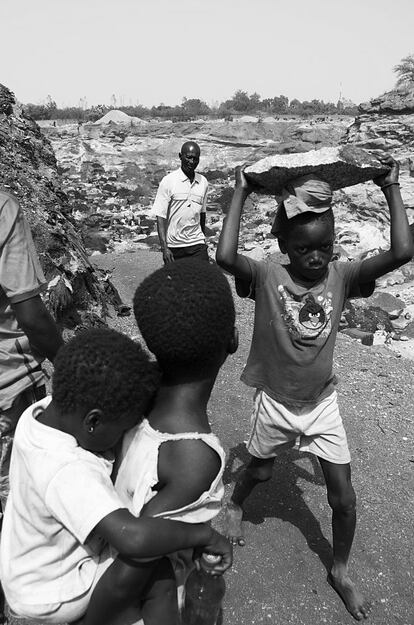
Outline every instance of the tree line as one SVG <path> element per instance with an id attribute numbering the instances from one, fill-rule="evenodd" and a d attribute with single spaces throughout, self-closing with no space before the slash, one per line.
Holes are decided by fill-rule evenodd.
<path id="1" fill-rule="evenodd" d="M 56 120 L 61 119 L 69 119 L 81 121 L 95 121 L 112 109 L 118 109 L 131 116 L 147 119 L 170 119 L 174 121 L 188 121 L 200 118 L 220 118 L 231 119 L 235 116 L 246 115 L 258 115 L 262 118 L 269 116 L 293 115 L 304 117 L 314 115 L 334 115 L 338 114 L 354 116 L 358 113 L 358 106 L 351 101 L 340 98 L 337 103 L 326 102 L 316 99 L 310 101 L 290 100 L 283 95 L 262 99 L 258 93 L 249 94 L 242 90 L 237 90 L 231 98 L 221 103 L 209 106 L 205 101 L 197 98 L 188 99 L 184 97 L 180 105 L 169 106 L 162 103 L 157 106 L 147 107 L 138 104 L 134 106 L 123 106 L 122 102 L 118 103 L 115 95 L 111 96 L 110 104 L 101 104 L 88 107 L 86 99 L 81 99 L 77 107 L 70 107 L 58 108 L 54 99 L 49 95 L 44 103 L 38 104 L 29 103 L 24 106 L 25 112 L 35 120 L 44 119 Z M 410 54 L 402 59 L 393 69 L 397 76 L 396 89 L 414 87 L 414 54 Z"/>
<path id="2" fill-rule="evenodd" d="M 26 113 L 35 120 L 46 119 L 52 120 L 65 119 L 71 119 L 84 122 L 95 121 L 101 117 L 107 112 L 114 109 L 120 110 L 131 116 L 147 119 L 159 118 L 170 119 L 174 121 L 188 121 L 200 118 L 221 118 L 230 119 L 242 115 L 257 115 L 263 118 L 267 116 L 295 115 L 300 116 L 323 115 L 332 115 L 341 114 L 355 116 L 357 112 L 357 106 L 349 101 L 339 100 L 336 104 L 315 99 L 310 101 L 290 100 L 284 95 L 262 99 L 258 93 L 249 94 L 242 90 L 237 90 L 231 98 L 219 104 L 209 106 L 205 101 L 197 98 L 183 98 L 182 104 L 171 106 L 162 103 L 157 106 L 147 107 L 138 104 L 125 106 L 118 103 L 116 96 L 112 95 L 110 104 L 101 104 L 88 107 L 86 102 L 83 98 L 77 106 L 59 108 L 51 96 L 47 97 L 46 101 L 40 104 L 28 103 L 23 105 Z"/>

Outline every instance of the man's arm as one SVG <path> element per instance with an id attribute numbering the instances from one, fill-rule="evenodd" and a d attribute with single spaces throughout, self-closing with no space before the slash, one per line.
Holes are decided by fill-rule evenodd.
<path id="1" fill-rule="evenodd" d="M 94 532 L 103 538 L 122 556 L 133 559 L 148 558 L 156 558 L 179 550 L 191 548 L 201 548 L 205 551 L 222 556 L 221 562 L 215 566 L 215 572 L 221 574 L 231 566 L 232 560 L 232 547 L 228 540 L 206 524 L 192 524 L 153 518 L 136 518 L 125 509 L 119 509 L 110 513 L 96 525 Z"/>
<path id="2" fill-rule="evenodd" d="M 206 235 L 206 217 L 207 203 L 209 192 L 209 187 L 208 182 L 207 184 L 203 198 L 200 215 L 200 226 L 204 236 Z"/>
<path id="3" fill-rule="evenodd" d="M 200 215 L 200 227 L 205 237 L 206 234 L 206 214 L 205 212 L 201 212 Z"/>
<path id="4" fill-rule="evenodd" d="M 46 308 L 40 296 L 41 295 L 37 295 L 17 303 L 10 303 L 19 325 L 28 338 L 30 343 L 39 354 L 47 358 L 52 362 L 63 343 L 61 335 L 52 317 Z"/>
<path id="5" fill-rule="evenodd" d="M 168 223 L 167 219 L 159 216 L 157 216 L 157 228 L 161 251 L 163 256 L 164 263 L 174 262 L 174 258 L 172 253 L 170 249 L 168 248 L 167 243 L 167 233 Z"/>
<path id="6" fill-rule="evenodd" d="M 383 163 L 390 166 L 389 173 L 374 180 L 382 189 L 388 205 L 390 213 L 390 235 L 391 245 L 389 250 L 367 259 L 361 264 L 359 279 L 360 284 L 364 284 L 372 281 L 410 261 L 414 253 L 414 248 L 405 208 L 402 200 L 398 182 L 399 170 L 399 164 L 390 156 L 385 156 L 382 160 Z"/>
<path id="7" fill-rule="evenodd" d="M 216 255 L 216 260 L 219 265 L 237 278 L 250 283 L 251 279 L 251 272 L 248 260 L 242 255 L 237 253 L 238 245 L 239 233 L 242 210 L 245 201 L 252 189 L 249 185 L 244 175 L 242 167 L 237 167 L 235 171 L 235 188 L 230 206 L 226 217 L 224 221 L 218 244 Z"/>

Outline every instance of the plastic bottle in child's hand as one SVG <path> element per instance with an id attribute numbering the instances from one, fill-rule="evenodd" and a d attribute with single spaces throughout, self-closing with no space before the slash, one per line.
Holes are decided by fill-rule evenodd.
<path id="1" fill-rule="evenodd" d="M 225 593 L 225 582 L 223 576 L 213 576 L 211 572 L 213 568 L 220 560 L 222 556 L 207 553 L 203 553 L 200 560 L 200 570 L 194 569 L 188 577 L 185 587 L 185 599 L 182 617 L 183 625 L 216 625 L 221 609 L 222 600 Z"/>

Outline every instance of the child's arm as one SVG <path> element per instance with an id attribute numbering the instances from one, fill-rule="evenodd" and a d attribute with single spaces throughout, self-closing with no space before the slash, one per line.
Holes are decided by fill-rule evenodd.
<path id="1" fill-rule="evenodd" d="M 231 203 L 226 217 L 224 221 L 218 244 L 216 255 L 216 261 L 221 267 L 241 280 L 250 283 L 251 279 L 251 272 L 249 263 L 245 257 L 237 252 L 241 216 L 244 203 L 246 199 L 252 190 L 243 173 L 244 167 L 236 167 L 235 174 L 235 187 Z"/>
<path id="2" fill-rule="evenodd" d="M 160 490 L 142 509 L 140 516 L 155 516 L 163 512 L 178 510 L 198 500 L 201 495 L 210 488 L 220 469 L 221 462 L 218 454 L 201 440 L 191 439 L 165 442 L 160 447 L 158 463 L 158 474 L 160 486 Z"/>
<path id="3" fill-rule="evenodd" d="M 153 518 L 136 518 L 127 509 L 119 509 L 110 513 L 97 524 L 93 532 L 104 539 L 122 556 L 128 559 L 145 559 L 161 557 L 172 552 L 184 549 L 200 547 L 205 551 L 221 555 L 222 559 L 215 567 L 216 573 L 222 573 L 230 567 L 232 562 L 232 548 L 228 540 L 206 524 L 192 524 Z"/>
<path id="4" fill-rule="evenodd" d="M 381 159 L 383 163 L 390 166 L 390 171 L 385 175 L 375 179 L 374 182 L 381 187 L 387 201 L 390 213 L 390 233 L 391 245 L 389 250 L 367 259 L 362 262 L 359 278 L 360 284 L 372 282 L 381 276 L 395 269 L 411 260 L 414 253 L 413 241 L 408 222 L 405 208 L 402 200 L 398 182 L 399 170 L 399 164 L 390 156 L 386 156 Z"/>

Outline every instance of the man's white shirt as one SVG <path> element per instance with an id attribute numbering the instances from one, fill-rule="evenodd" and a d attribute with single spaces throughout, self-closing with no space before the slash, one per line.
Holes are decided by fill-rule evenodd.
<path id="1" fill-rule="evenodd" d="M 168 219 L 167 242 L 168 247 L 186 247 L 206 242 L 200 224 L 200 214 L 206 212 L 208 189 L 207 179 L 196 171 L 193 183 L 180 168 L 168 174 L 161 180 L 152 209 L 152 215 Z"/>

